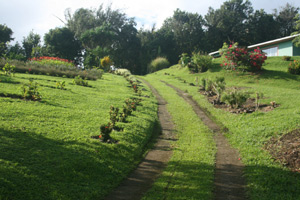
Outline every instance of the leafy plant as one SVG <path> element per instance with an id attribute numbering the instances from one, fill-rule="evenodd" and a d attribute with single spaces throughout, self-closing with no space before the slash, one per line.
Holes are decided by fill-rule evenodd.
<path id="1" fill-rule="evenodd" d="M 249 94 L 249 93 L 242 92 L 237 90 L 238 89 L 233 89 L 233 90 L 229 92 L 222 95 L 221 100 L 223 102 L 229 105 L 230 105 L 231 108 L 238 108 L 240 107 L 246 102 L 250 95 Z"/>
<path id="2" fill-rule="evenodd" d="M 285 61 L 290 61 L 291 57 L 292 56 L 284 56 L 281 58 Z"/>
<path id="3" fill-rule="evenodd" d="M 300 60 L 295 60 L 291 62 L 290 62 L 288 70 L 289 73 L 299 75 L 300 73 Z"/>
<path id="4" fill-rule="evenodd" d="M 87 88 L 88 84 L 88 81 L 81 78 L 79 74 L 78 76 L 77 76 L 73 79 L 73 83 L 76 85 L 86 86 Z"/>
<path id="5" fill-rule="evenodd" d="M 56 81 L 56 88 L 59 89 L 64 90 L 65 88 L 65 81 L 60 82 L 59 80 L 57 83 Z"/>
<path id="6" fill-rule="evenodd" d="M 41 100 L 41 94 L 40 96 L 38 85 L 40 85 L 36 82 L 32 82 L 34 81 L 31 79 L 30 79 L 28 84 L 23 84 L 23 86 L 21 88 L 22 95 L 24 99 L 37 100 Z"/>
<path id="7" fill-rule="evenodd" d="M 102 125 L 100 127 L 100 138 L 101 138 L 103 142 L 109 142 L 111 140 L 111 136 L 110 135 L 112 131 L 112 124 L 110 123 Z"/>
<path id="8" fill-rule="evenodd" d="M 101 62 L 101 65 L 105 71 L 109 71 L 110 66 L 112 65 L 112 61 L 109 56 L 106 56 L 102 58 L 100 62 Z"/>
<path id="9" fill-rule="evenodd" d="M 215 81 L 212 84 L 213 91 L 217 96 L 217 100 L 216 100 L 217 102 L 215 103 L 220 103 L 221 96 L 223 92 L 225 89 L 225 78 L 223 77 L 217 77 Z"/>
<path id="10" fill-rule="evenodd" d="M 110 108 L 110 113 L 109 111 L 110 116 L 110 120 L 112 128 L 115 126 L 116 122 L 120 121 L 119 120 L 119 108 L 116 107 L 115 109 L 115 107 L 111 105 Z"/>
<path id="11" fill-rule="evenodd" d="M 15 68 L 17 68 L 13 65 L 8 64 L 10 63 L 6 63 L 4 67 L 1 69 L 4 71 L 5 75 L 9 75 L 9 77 L 12 73 L 12 76 L 15 72 Z"/>
<path id="12" fill-rule="evenodd" d="M 212 61 L 212 57 L 208 55 L 202 54 L 200 52 L 196 53 L 194 52 L 191 59 L 191 64 L 189 66 L 190 70 L 196 73 L 200 72 L 204 72 L 211 68 L 213 64 Z"/>
<path id="13" fill-rule="evenodd" d="M 164 69 L 170 66 L 170 64 L 168 60 L 166 58 L 162 57 L 157 57 L 156 59 L 152 60 L 148 67 L 148 72 L 150 73 Z"/>
<path id="14" fill-rule="evenodd" d="M 262 99 L 264 95 L 263 94 L 263 93 L 256 92 L 256 96 L 255 101 L 256 99 L 255 106 L 256 104 L 256 109 L 257 111 L 259 107 L 259 103 L 260 99 Z"/>
<path id="15" fill-rule="evenodd" d="M 187 65 L 190 63 L 191 59 L 187 53 L 183 53 L 178 57 L 180 57 L 179 64 L 183 67 L 189 66 Z"/>

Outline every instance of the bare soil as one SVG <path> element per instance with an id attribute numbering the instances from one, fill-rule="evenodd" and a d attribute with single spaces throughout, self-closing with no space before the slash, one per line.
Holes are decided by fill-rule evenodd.
<path id="1" fill-rule="evenodd" d="M 293 171 L 296 172 L 300 172 L 300 129 L 296 129 L 296 130 L 286 134 L 279 138 L 272 138 L 265 146 L 265 147 L 270 153 L 273 157 L 273 158 L 289 168 Z"/>
<path id="2" fill-rule="evenodd" d="M 137 200 L 141 199 L 144 195 L 161 173 L 163 169 L 164 169 L 172 154 L 172 150 L 169 140 L 177 140 L 173 131 L 175 125 L 172 123 L 170 114 L 168 113 L 166 105 L 167 103 L 158 93 L 148 82 L 144 81 L 150 88 L 152 92 L 156 97 L 158 101 L 158 116 L 161 127 L 161 132 L 153 149 L 149 151 L 143 160 L 133 172 L 122 182 L 118 188 L 105 198 L 107 200 Z"/>
<path id="3" fill-rule="evenodd" d="M 165 82 L 169 86 L 177 91 L 178 95 L 180 96 L 187 102 L 192 106 L 195 112 L 198 116 L 214 133 L 214 138 L 217 146 L 216 163 L 215 169 L 214 192 L 214 199 L 219 200 L 242 200 L 247 199 L 245 192 L 246 183 L 243 176 L 243 172 L 244 166 L 240 158 L 238 151 L 230 146 L 227 140 L 224 136 L 222 132 L 220 127 L 212 120 L 208 116 L 200 107 L 197 102 L 194 101 L 191 96 L 179 89 Z"/>

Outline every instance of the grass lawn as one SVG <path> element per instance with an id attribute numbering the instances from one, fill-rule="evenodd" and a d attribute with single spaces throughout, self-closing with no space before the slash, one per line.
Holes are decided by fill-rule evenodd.
<path id="1" fill-rule="evenodd" d="M 156 101 L 148 88 L 144 86 L 147 91 L 143 91 L 143 94 L 151 97 L 143 97 L 142 105 L 127 119 L 128 123 L 119 124 L 125 129 L 121 132 L 112 132 L 112 138 L 119 140 L 119 144 L 107 144 L 91 138 L 91 136 L 99 135 L 100 125 L 109 122 L 109 111 L 111 105 L 122 108 L 126 99 L 136 95 L 123 76 L 104 74 L 103 78 L 96 81 L 89 81 L 90 88 L 71 84 L 73 79 L 46 76 L 40 75 L 16 74 L 15 77 L 9 78 L 0 74 L 0 94 L 4 95 L 21 94 L 21 87 L 23 83 L 28 83 L 30 78 L 39 83 L 40 92 L 42 96 L 42 101 L 26 101 L 21 99 L 5 97 L 0 97 L 0 199 L 96 199 L 101 199 L 120 183 L 123 178 L 132 170 L 140 159 L 144 151 L 144 147 L 151 137 L 154 124 L 157 120 L 157 108 Z M 56 81 L 66 81 L 66 90 L 55 89 Z"/>
<path id="2" fill-rule="evenodd" d="M 240 152 L 242 161 L 246 165 L 245 176 L 247 180 L 248 190 L 248 195 L 252 200 L 260 199 L 271 200 L 278 199 L 300 199 L 300 174 L 292 172 L 273 160 L 268 152 L 264 148 L 265 143 L 272 137 L 282 135 L 292 130 L 299 128 L 300 122 L 300 77 L 287 72 L 289 62 L 283 61 L 281 57 L 268 58 L 264 67 L 265 70 L 258 74 L 225 71 L 220 68 L 221 59 L 216 59 L 214 68 L 207 72 L 199 74 L 190 74 L 186 68 L 181 68 L 177 65 L 165 70 L 159 71 L 150 76 L 158 80 L 164 80 L 190 93 L 196 101 L 212 115 L 216 122 L 228 129 L 226 136 L 233 147 L 237 148 Z M 226 87 L 236 86 L 245 88 L 244 91 L 261 92 L 266 96 L 261 102 L 269 104 L 272 100 L 281 106 L 272 111 L 266 113 L 258 111 L 251 114 L 233 114 L 221 109 L 214 108 L 212 104 L 208 103 L 207 99 L 198 92 L 199 87 L 189 85 L 189 83 L 194 83 L 197 76 L 199 81 L 204 77 L 211 79 L 218 76 L 225 76 Z"/>
<path id="3" fill-rule="evenodd" d="M 214 165 L 216 148 L 211 131 L 207 128 L 194 112 L 191 106 L 175 93 L 177 92 L 155 78 L 157 77 L 152 74 L 144 78 L 157 89 L 160 94 L 168 103 L 167 107 L 172 117 L 175 127 L 178 140 L 173 142 L 172 143 L 174 149 L 173 154 L 166 168 L 160 177 L 155 183 L 151 190 L 147 193 L 143 199 L 193 199 L 212 199 L 213 195 L 212 192 L 214 177 Z"/>

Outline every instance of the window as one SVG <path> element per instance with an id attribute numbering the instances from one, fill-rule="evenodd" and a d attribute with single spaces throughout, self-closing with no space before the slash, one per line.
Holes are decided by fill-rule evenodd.
<path id="1" fill-rule="evenodd" d="M 278 46 L 274 47 L 268 48 L 265 49 L 262 49 L 263 52 L 267 54 L 267 56 L 271 57 L 272 56 L 278 56 Z"/>

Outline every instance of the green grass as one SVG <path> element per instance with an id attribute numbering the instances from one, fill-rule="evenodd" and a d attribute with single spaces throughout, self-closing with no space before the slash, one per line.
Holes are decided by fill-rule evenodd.
<path id="1" fill-rule="evenodd" d="M 180 89 L 188 91 L 199 104 L 199 105 L 207 110 L 219 124 L 229 129 L 226 135 L 231 145 L 239 150 L 243 162 L 246 166 L 245 171 L 248 187 L 248 195 L 252 200 L 261 199 L 300 199 L 300 175 L 289 170 L 273 160 L 268 152 L 263 149 L 265 143 L 273 136 L 279 136 L 299 127 L 300 123 L 300 95 L 299 91 L 300 87 L 300 77 L 287 72 L 289 62 L 283 61 L 280 56 L 275 58 L 268 58 L 264 67 L 265 70 L 258 74 L 230 72 L 223 70 L 219 67 L 221 60 L 216 58 L 214 68 L 207 72 L 199 74 L 189 74 L 188 69 L 175 66 L 168 69 L 157 72 L 152 75 L 157 79 L 164 80 L 179 87 Z M 250 114 L 236 115 L 223 110 L 214 108 L 198 91 L 198 87 L 191 86 L 187 83 L 195 83 L 195 78 L 198 77 L 199 82 L 203 77 L 211 79 L 218 76 L 224 76 L 228 87 L 235 86 L 244 87 L 246 91 L 258 92 L 262 92 L 266 98 L 261 101 L 268 104 L 272 101 L 276 101 L 281 106 L 270 112 L 257 112 Z M 171 75 L 164 75 L 166 73 Z"/>
<path id="2" fill-rule="evenodd" d="M 127 81 L 123 77 L 109 74 L 105 74 L 101 80 L 89 81 L 90 88 L 71 84 L 73 79 L 25 74 L 16 74 L 15 77 L 9 78 L 0 74 L 0 94 L 21 94 L 20 88 L 23 83 L 28 83 L 30 77 L 40 84 L 41 101 L 27 101 L 15 98 L 0 97 L 0 199 L 101 199 L 120 183 L 123 178 L 134 168 L 144 151 L 144 147 L 150 139 L 154 125 L 157 120 L 157 107 L 155 99 L 148 88 L 144 86 L 147 91 L 143 91 L 143 95 L 147 95 L 151 98 L 143 97 L 142 105 L 127 119 L 129 123 L 119 124 L 124 128 L 124 132 L 112 132 L 112 138 L 119 140 L 119 144 L 106 144 L 91 138 L 91 136 L 99 135 L 100 125 L 108 122 L 110 105 L 117 107 L 122 107 L 126 98 L 134 96 L 134 92 Z M 55 89 L 56 81 L 66 81 L 66 90 Z"/>
<path id="3" fill-rule="evenodd" d="M 153 76 L 149 75 L 145 79 L 153 85 L 168 103 L 167 107 L 172 117 L 172 121 L 175 123 L 175 127 L 178 140 L 172 143 L 173 149 L 173 155 L 170 160 L 167 167 L 149 192 L 145 195 L 143 199 L 168 199 L 172 200 L 179 199 L 212 199 L 213 195 L 212 193 L 214 174 L 214 165 L 216 148 L 211 131 L 205 126 L 195 113 L 190 105 L 177 95 L 175 91 L 158 80 Z"/>

